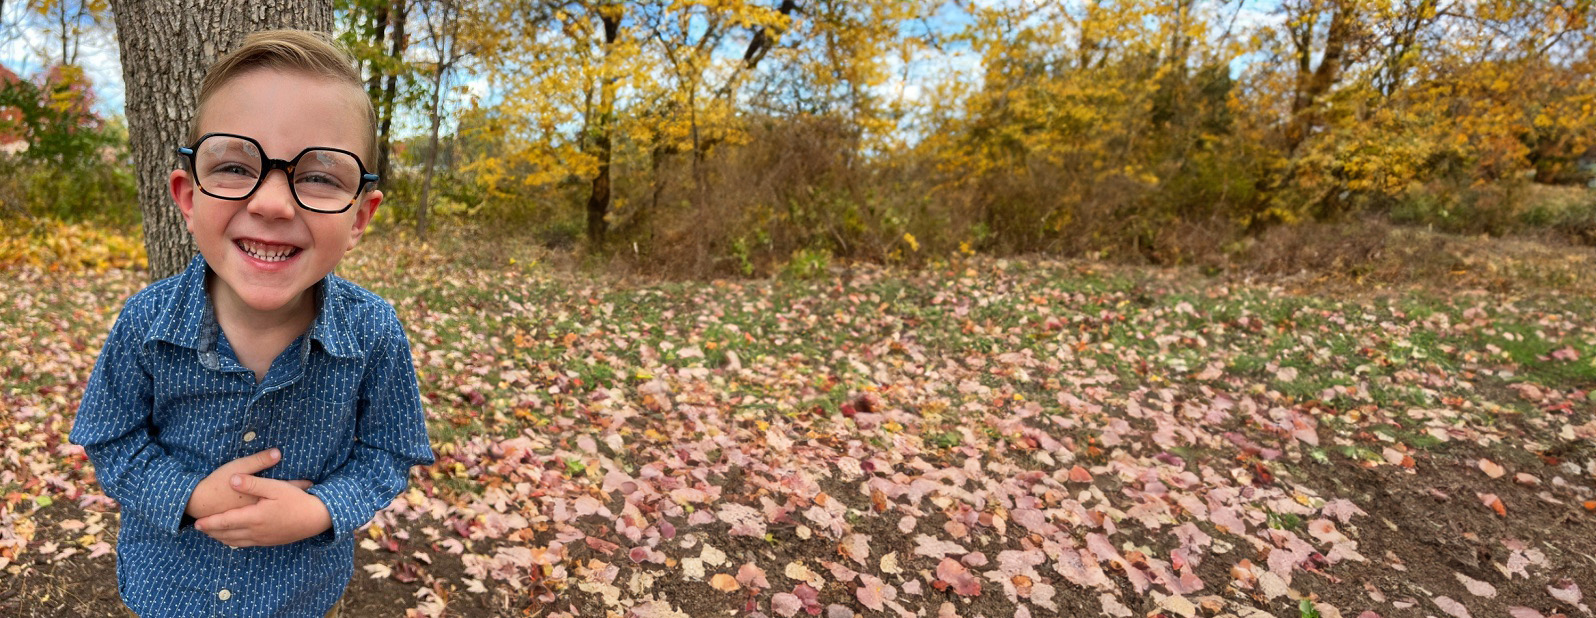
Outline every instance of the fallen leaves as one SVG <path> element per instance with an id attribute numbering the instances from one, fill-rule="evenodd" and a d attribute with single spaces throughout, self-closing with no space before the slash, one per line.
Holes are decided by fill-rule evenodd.
<path id="1" fill-rule="evenodd" d="M 1408 534 L 1413 521 L 1375 510 L 1361 494 L 1306 481 L 1329 474 L 1402 473 L 1426 505 L 1517 525 L 1537 507 L 1585 518 L 1596 502 L 1580 490 L 1588 458 L 1550 448 L 1596 435 L 1587 392 L 1486 355 L 1483 327 L 1440 306 L 1424 320 L 1409 319 L 1400 305 L 1300 299 L 1263 289 L 1196 289 L 1167 281 L 1154 284 L 1191 297 L 1175 302 L 1116 283 L 1076 281 L 1069 267 L 1042 261 L 1022 271 L 987 263 L 969 274 L 860 272 L 850 279 L 802 284 L 747 282 L 606 290 L 592 283 L 513 278 L 492 271 L 398 276 L 369 263 L 350 274 L 391 296 L 410 329 L 440 457 L 388 511 L 437 532 L 421 544 L 397 538 L 391 521 L 364 534 L 380 563 L 361 566 L 366 576 L 413 591 L 455 562 L 468 570 L 458 590 L 491 596 L 541 577 L 560 592 L 550 615 L 680 616 L 704 607 L 651 595 L 662 584 L 684 579 L 716 608 L 775 615 L 971 615 L 966 600 L 987 615 L 1058 615 L 1085 597 L 1094 613 L 1125 618 L 1153 608 L 1167 615 L 1249 613 L 1198 594 L 1240 591 L 1256 606 L 1291 613 L 1303 591 L 1350 586 L 1362 569 L 1407 569 L 1394 554 L 1360 567 L 1372 529 Z M 143 282 L 131 275 L 57 293 L 69 306 L 0 281 L 5 376 L 62 375 L 61 381 L 0 391 L 1 479 L 9 495 L 0 510 L 0 569 L 31 562 L 48 541 L 58 560 L 108 559 L 109 548 L 83 517 L 48 526 L 25 515 L 72 501 L 107 509 L 79 455 L 61 450 L 73 393 L 92 364 L 93 345 L 120 299 Z M 1537 548 L 1538 536 L 1499 547 L 1483 573 L 1527 586 L 1451 572 L 1420 584 L 1462 598 L 1542 607 L 1583 602 L 1576 585 L 1544 582 L 1564 563 Z M 1491 329 L 1519 320 L 1549 334 L 1536 353 L 1570 372 L 1591 355 L 1583 307 L 1493 309 Z M 1519 446 L 1507 425 L 1536 439 L 1547 465 L 1501 451 Z M 1457 616 L 1464 604 L 1448 599 L 1429 611 Z M 79 315 L 59 332 L 51 316 Z M 1414 568 L 1403 577 L 1430 578 L 1433 570 Z M 1472 483 L 1435 478 L 1461 471 Z M 434 606 L 448 595 L 413 596 Z M 1462 501 L 1473 490 L 1486 510 Z M 1458 467 L 1447 449 L 1469 454 Z"/>
<path id="2" fill-rule="evenodd" d="M 884 603 L 889 598 L 889 594 L 892 589 L 881 580 L 873 576 L 867 575 L 861 575 L 859 584 L 855 592 L 857 600 L 868 608 L 878 612 L 885 609 Z"/>
<path id="3" fill-rule="evenodd" d="M 1582 599 L 1582 593 L 1577 583 L 1571 579 L 1564 578 L 1546 587 L 1550 595 L 1559 601 L 1571 606 L 1579 606 Z"/>
<path id="4" fill-rule="evenodd" d="M 979 580 L 975 578 L 963 564 L 951 558 L 943 558 L 936 568 L 936 579 L 932 585 L 939 590 L 951 589 L 957 594 L 963 596 L 973 596 L 981 594 L 981 585 Z"/>
<path id="5" fill-rule="evenodd" d="M 1471 614 L 1463 604 L 1452 599 L 1446 596 L 1439 596 L 1434 599 L 1435 605 L 1443 611 L 1456 618 L 1471 618 Z"/>
<path id="6" fill-rule="evenodd" d="M 1506 512 L 1505 505 L 1501 499 L 1493 493 L 1476 493 L 1481 503 L 1496 513 L 1499 517 L 1506 517 Z"/>
<path id="7" fill-rule="evenodd" d="M 1477 461 L 1478 468 L 1485 473 L 1489 478 L 1494 479 L 1502 477 L 1507 472 L 1504 468 L 1488 459 L 1482 458 Z"/>
<path id="8" fill-rule="evenodd" d="M 1487 598 L 1495 598 L 1496 594 L 1496 588 L 1489 583 L 1474 579 L 1462 573 L 1453 573 L 1456 577 L 1465 587 L 1468 592 L 1476 596 Z"/>
<path id="9" fill-rule="evenodd" d="M 723 573 L 718 573 L 711 577 L 710 586 L 723 592 L 733 592 L 739 590 L 742 586 L 733 576 Z"/>

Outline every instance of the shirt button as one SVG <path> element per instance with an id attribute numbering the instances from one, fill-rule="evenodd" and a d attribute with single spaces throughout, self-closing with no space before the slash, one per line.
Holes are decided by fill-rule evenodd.
<path id="1" fill-rule="evenodd" d="M 229 590 L 223 589 L 218 592 L 218 598 L 223 601 L 229 600 L 233 594 Z"/>
<path id="2" fill-rule="evenodd" d="M 252 431 L 245 433 L 243 438 L 246 443 L 254 441 L 256 438 L 256 433 Z"/>

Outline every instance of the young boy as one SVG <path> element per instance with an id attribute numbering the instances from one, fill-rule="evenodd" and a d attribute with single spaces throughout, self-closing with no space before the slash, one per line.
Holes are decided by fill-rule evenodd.
<path id="1" fill-rule="evenodd" d="M 202 85 L 191 139 L 178 150 L 183 167 L 169 175 L 170 190 L 200 251 L 183 273 L 157 282 L 130 298 L 111 331 L 86 388 L 70 438 L 85 448 L 104 490 L 122 505 L 117 574 L 122 600 L 143 616 L 322 616 L 338 601 L 353 572 L 353 533 L 406 487 L 409 467 L 433 463 L 407 338 L 390 304 L 331 273 L 343 255 L 357 244 L 383 197 L 363 162 L 374 160 L 374 112 L 351 60 L 323 37 L 300 31 L 258 32 L 210 68 Z"/>

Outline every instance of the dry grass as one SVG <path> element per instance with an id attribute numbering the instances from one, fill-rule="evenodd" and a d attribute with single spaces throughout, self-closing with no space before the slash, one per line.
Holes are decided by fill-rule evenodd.
<path id="1" fill-rule="evenodd" d="M 1271 229 L 1257 239 L 1241 242 L 1225 267 L 1233 273 L 1270 277 L 1300 285 L 1374 289 L 1387 288 L 1429 287 L 1437 289 L 1485 289 L 1495 291 L 1551 290 L 1588 291 L 1596 262 L 1596 248 L 1571 244 L 1554 237 L 1513 237 L 1467 236 L 1443 233 L 1421 228 L 1394 226 L 1378 221 L 1335 224 L 1312 223 Z"/>

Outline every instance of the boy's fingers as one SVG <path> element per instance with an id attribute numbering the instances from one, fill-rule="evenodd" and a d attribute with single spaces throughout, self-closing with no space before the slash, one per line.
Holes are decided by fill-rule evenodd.
<path id="1" fill-rule="evenodd" d="M 277 498 L 289 493 L 302 491 L 291 482 L 265 478 L 249 475 L 234 475 L 229 484 L 235 491 L 260 498 Z"/>
<path id="2" fill-rule="evenodd" d="M 204 533 L 220 541 L 248 534 L 249 530 L 262 518 L 258 516 L 258 508 L 255 504 L 212 515 L 196 520 L 195 527 Z"/>
<path id="3" fill-rule="evenodd" d="M 222 539 L 217 535 L 224 535 L 236 525 L 237 517 L 230 515 L 230 511 L 195 520 L 195 528 L 214 538 Z"/>
<path id="4" fill-rule="evenodd" d="M 267 469 L 277 464 L 281 458 L 280 449 L 272 448 L 230 462 L 239 466 L 232 472 L 243 474 L 253 474 Z"/>
<path id="5" fill-rule="evenodd" d="M 300 490 L 306 490 L 313 486 L 313 482 L 306 480 L 292 480 L 287 482 Z"/>
<path id="6" fill-rule="evenodd" d="M 256 544 L 247 531 L 241 530 L 225 530 L 213 534 L 209 533 L 207 534 L 215 540 L 235 549 L 238 548 L 252 546 Z"/>

